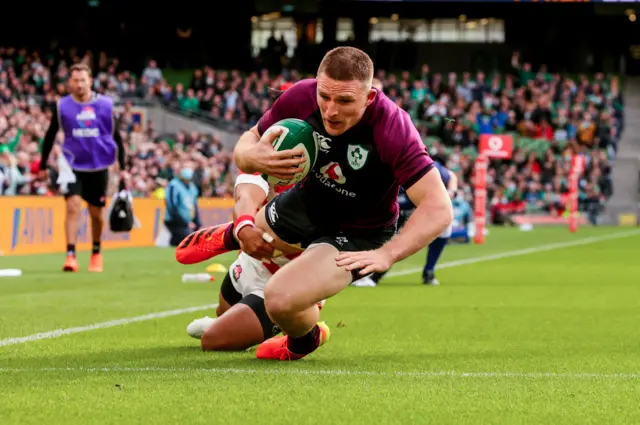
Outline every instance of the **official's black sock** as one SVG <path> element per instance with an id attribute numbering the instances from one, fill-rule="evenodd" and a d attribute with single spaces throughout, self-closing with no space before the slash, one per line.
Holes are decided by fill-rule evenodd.
<path id="1" fill-rule="evenodd" d="M 101 242 L 95 242 L 94 240 L 92 247 L 92 254 L 99 254 L 101 250 Z"/>
<path id="2" fill-rule="evenodd" d="M 320 329 L 318 325 L 315 325 L 308 333 L 298 338 L 294 338 L 290 336 L 287 341 L 287 347 L 292 353 L 300 355 L 304 355 L 308 354 L 312 352 L 319 346 L 320 342 Z"/>
<path id="3" fill-rule="evenodd" d="M 239 250 L 240 248 L 240 244 L 235 238 L 233 234 L 234 232 L 234 224 L 232 224 L 225 230 L 224 237 L 224 245 L 225 249 L 232 250 Z"/>
<path id="4" fill-rule="evenodd" d="M 76 248 L 75 244 L 68 244 L 67 247 L 67 255 L 71 255 L 75 256 L 76 254 Z"/>
<path id="5" fill-rule="evenodd" d="M 388 271 L 383 271 L 385 272 L 378 272 L 372 273 L 371 278 L 376 284 L 385 276 Z"/>

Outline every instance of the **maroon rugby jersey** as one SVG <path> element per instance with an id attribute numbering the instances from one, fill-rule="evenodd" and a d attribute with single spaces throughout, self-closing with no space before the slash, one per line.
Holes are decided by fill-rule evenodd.
<path id="1" fill-rule="evenodd" d="M 325 132 L 316 98 L 317 83 L 315 79 L 306 79 L 295 84 L 283 93 L 259 121 L 258 130 L 260 135 L 276 122 L 286 118 L 298 118 L 306 121 L 315 129 L 314 136 L 319 148 L 318 158 L 313 169 L 293 190 L 298 190 L 308 207 L 308 211 L 314 221 L 338 227 L 342 230 L 385 227 L 391 225 L 397 220 L 399 208 L 397 200 L 399 187 L 409 188 L 433 167 L 433 161 L 429 156 L 419 134 L 407 113 L 379 91 L 359 123 L 340 136 L 330 136 Z"/>

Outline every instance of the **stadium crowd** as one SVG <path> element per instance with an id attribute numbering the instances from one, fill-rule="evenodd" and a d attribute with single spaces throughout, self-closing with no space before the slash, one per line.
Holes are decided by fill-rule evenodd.
<path id="1" fill-rule="evenodd" d="M 563 76 L 547 72 L 544 65 L 536 72 L 515 53 L 512 58 L 511 70 L 504 74 L 475 72 L 441 74 L 432 72 L 426 64 L 415 75 L 407 71 L 395 74 L 379 70 L 377 74 L 386 94 L 411 115 L 433 156 L 460 176 L 462 196 L 472 201 L 473 166 L 480 134 L 512 134 L 515 144 L 513 158 L 508 161 L 492 161 L 489 172 L 489 195 L 492 220 L 497 223 L 508 222 L 511 214 L 524 213 L 563 214 L 567 201 L 569 161 L 573 153 L 584 153 L 588 166 L 580 184 L 580 206 L 594 218 L 602 204 L 613 192 L 610 175 L 623 126 L 623 100 L 619 80 L 599 73 L 592 76 Z M 151 60 L 139 76 L 120 68 L 118 61 L 101 53 L 95 59 L 90 52 L 79 58 L 73 50 L 41 57 L 37 52 L 0 47 L 0 193 L 6 195 L 35 194 L 52 196 L 55 192 L 57 150 L 50 161 L 51 180 L 48 185 L 36 179 L 40 158 L 40 146 L 51 117 L 49 107 L 64 93 L 69 64 L 84 60 L 95 70 L 94 90 L 111 96 L 121 104 L 119 125 L 128 150 L 127 163 L 131 176 L 130 187 L 135 196 L 163 197 L 163 188 L 183 164 L 190 163 L 195 169 L 194 180 L 202 196 L 231 196 L 235 171 L 230 154 L 215 135 L 182 132 L 174 135 L 159 135 L 152 123 L 139 123 L 132 117 L 130 100 L 141 98 L 165 103 L 184 114 L 208 118 L 239 131 L 255 124 L 271 103 L 270 89 L 277 89 L 302 77 L 293 70 L 272 78 L 266 70 L 245 75 L 237 71 L 221 71 L 206 67 L 195 71 L 189 85 L 169 85 L 155 62 Z"/>

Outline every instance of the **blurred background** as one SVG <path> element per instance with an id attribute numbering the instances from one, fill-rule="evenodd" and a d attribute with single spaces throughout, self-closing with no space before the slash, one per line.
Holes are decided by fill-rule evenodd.
<path id="1" fill-rule="evenodd" d="M 131 188 L 134 196 L 162 200 L 165 186 L 185 161 L 196 161 L 195 182 L 203 199 L 231 197 L 236 170 L 230 156 L 239 134 L 255 124 L 270 104 L 268 90 L 314 75 L 318 62 L 329 48 L 349 44 L 370 52 L 386 94 L 413 117 L 432 156 L 446 164 L 462 181 L 460 196 L 473 203 L 473 168 L 481 135 L 512 135 L 515 150 L 510 160 L 491 160 L 488 176 L 487 219 L 495 224 L 515 223 L 523 216 L 529 223 L 565 224 L 570 158 L 577 153 L 586 156 L 586 169 L 580 180 L 579 204 L 583 224 L 637 224 L 640 180 L 640 28 L 636 14 L 640 9 L 634 2 L 390 1 L 327 0 L 318 2 L 295 0 L 237 0 L 225 3 L 188 0 L 167 4 L 126 0 L 69 0 L 63 6 L 56 2 L 17 3 L 10 15 L 28 17 L 30 30 L 24 30 L 24 20 L 4 16 L 0 31 L 0 193 L 4 196 L 56 196 L 56 153 L 50 160 L 51 181 L 44 185 L 36 180 L 42 140 L 51 117 L 50 108 L 65 91 L 69 65 L 83 61 L 94 69 L 94 90 L 114 97 L 121 117 L 119 125 L 128 149 L 127 166 L 132 175 Z"/>

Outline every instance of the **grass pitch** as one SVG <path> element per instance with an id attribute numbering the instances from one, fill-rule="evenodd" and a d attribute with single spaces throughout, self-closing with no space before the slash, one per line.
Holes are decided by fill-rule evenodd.
<path id="1" fill-rule="evenodd" d="M 542 229 L 525 233 L 509 229 L 492 229 L 485 245 L 448 246 L 438 276 L 441 287 L 424 287 L 419 281 L 424 252 L 394 266 L 391 276 L 376 288 L 350 288 L 328 301 L 321 315 L 332 329 L 332 339 L 309 358 L 292 363 L 256 361 L 253 353 L 203 353 L 184 328 L 195 317 L 213 316 L 221 274 L 215 283 L 180 283 L 181 273 L 205 271 L 203 266 L 184 267 L 174 262 L 172 250 L 148 249 L 105 251 L 105 272 L 97 275 L 86 272 L 88 254 L 80 253 L 81 271 L 75 274 L 61 273 L 62 256 L 0 257 L 0 268 L 21 268 L 25 274 L 19 278 L 0 278 L 0 424 L 224 424 L 247 423 L 346 424 L 537 424 L 627 424 L 640 422 L 640 231 L 611 228 L 582 229 L 574 236 L 565 229 Z M 229 265 L 234 255 L 227 255 L 221 262 Z"/>

